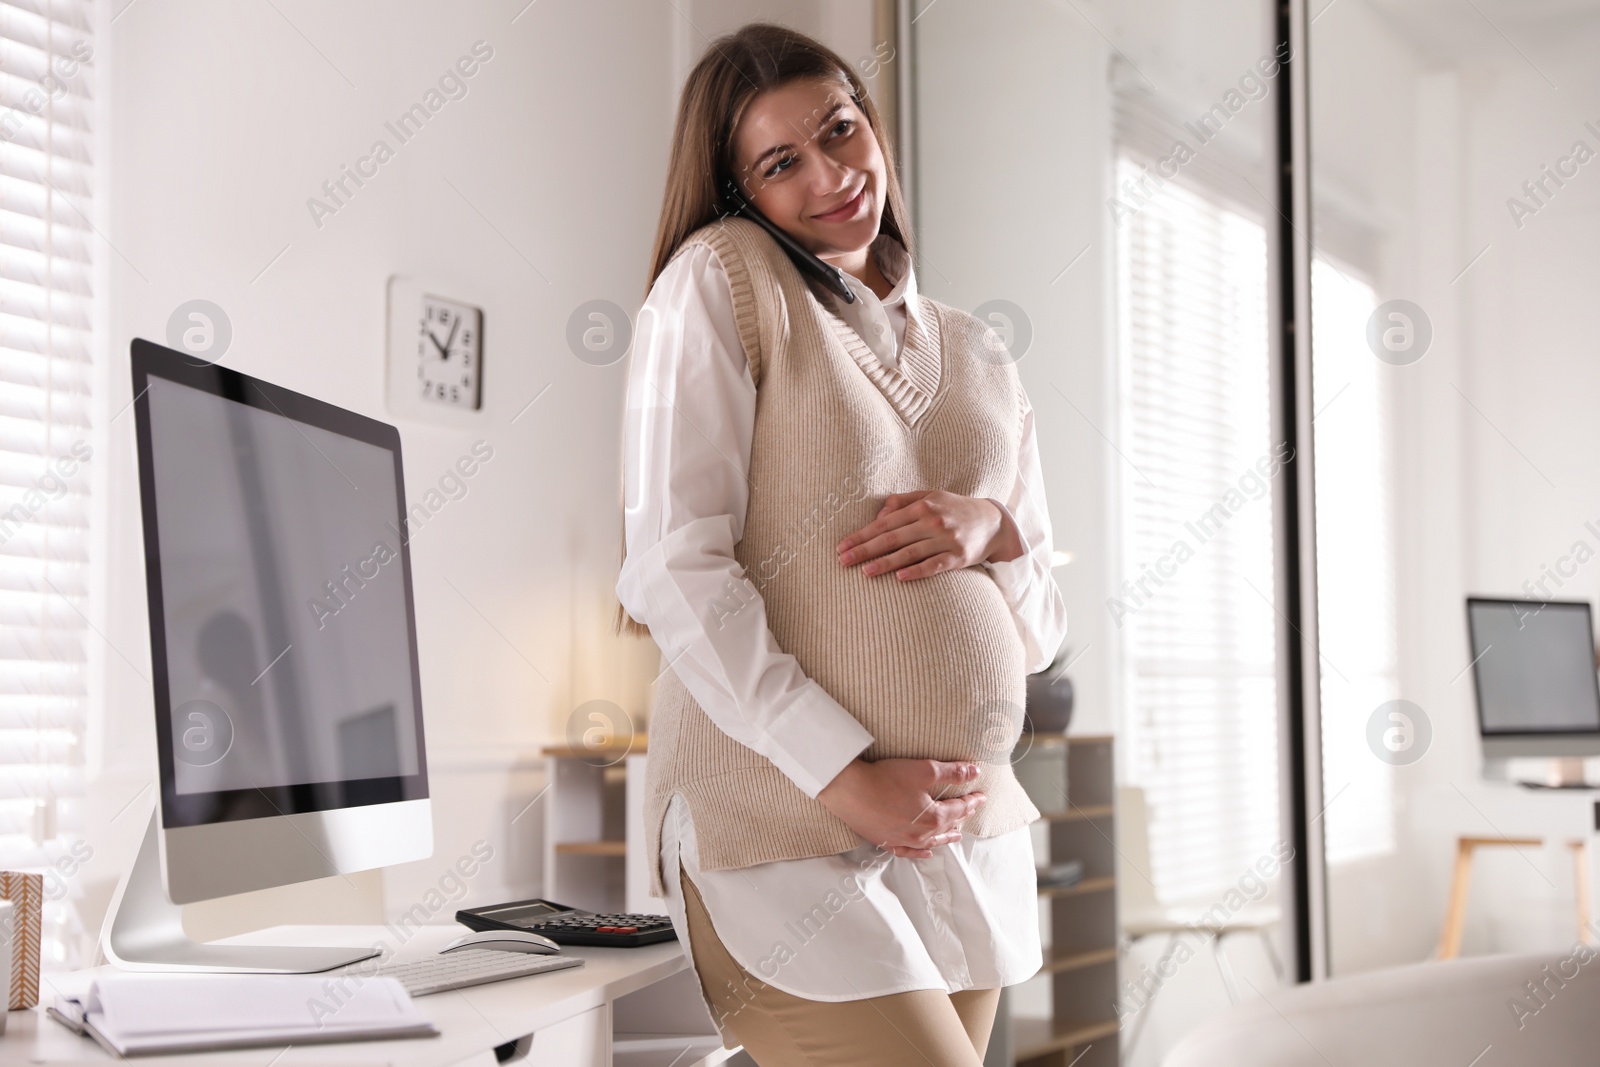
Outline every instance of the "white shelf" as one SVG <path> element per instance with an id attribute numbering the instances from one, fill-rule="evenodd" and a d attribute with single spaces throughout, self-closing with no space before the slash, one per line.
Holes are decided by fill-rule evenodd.
<path id="1" fill-rule="evenodd" d="M 649 896 L 649 868 L 643 854 L 643 789 L 647 751 L 643 735 L 608 750 L 578 750 L 564 744 L 545 747 L 548 795 L 543 799 L 545 824 L 543 897 L 594 912 L 664 913 L 665 901 Z"/>

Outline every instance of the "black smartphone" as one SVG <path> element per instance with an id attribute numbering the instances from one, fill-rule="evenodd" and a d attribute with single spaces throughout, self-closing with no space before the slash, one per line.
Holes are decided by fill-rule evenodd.
<path id="1" fill-rule="evenodd" d="M 794 238 L 768 219 L 740 193 L 734 179 L 725 179 L 724 188 L 729 212 L 749 219 L 766 229 L 787 253 L 799 269 L 820 281 L 827 289 L 841 297 L 847 303 L 855 303 L 856 295 L 847 283 L 843 271 L 827 263 L 798 243 Z"/>

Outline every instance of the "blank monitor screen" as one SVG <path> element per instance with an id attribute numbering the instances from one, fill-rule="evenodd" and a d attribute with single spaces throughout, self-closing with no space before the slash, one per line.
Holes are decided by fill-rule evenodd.
<path id="1" fill-rule="evenodd" d="M 426 797 L 409 574 L 404 550 L 398 448 L 342 432 L 347 426 L 391 428 L 226 370 L 195 369 L 189 383 L 150 372 L 141 406 L 142 452 L 154 655 L 159 656 L 158 715 L 166 711 L 162 759 L 166 825 L 190 825 Z"/>
<path id="2" fill-rule="evenodd" d="M 1587 603 L 1472 599 L 1467 603 L 1481 730 L 1485 737 L 1557 733 L 1592 733 L 1600 731 L 1600 686 L 1597 682 L 1592 625 Z"/>

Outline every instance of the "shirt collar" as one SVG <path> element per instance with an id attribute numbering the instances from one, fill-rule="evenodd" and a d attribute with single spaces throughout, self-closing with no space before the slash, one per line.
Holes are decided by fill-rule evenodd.
<path id="1" fill-rule="evenodd" d="M 865 283 L 844 271 L 846 281 L 860 298 L 869 296 L 885 309 L 903 302 L 907 313 L 922 329 L 923 321 L 914 269 L 909 256 L 901 242 L 891 234 L 879 233 L 870 247 L 881 271 L 892 286 L 890 293 L 880 300 Z M 836 295 L 829 293 L 836 307 L 842 303 Z"/>
<path id="2" fill-rule="evenodd" d="M 887 233 L 880 233 L 873 243 L 872 248 L 880 269 L 893 286 L 887 298 L 880 302 L 887 307 L 903 301 L 909 315 L 921 324 L 921 315 L 914 269 L 909 255 L 899 240 Z"/>

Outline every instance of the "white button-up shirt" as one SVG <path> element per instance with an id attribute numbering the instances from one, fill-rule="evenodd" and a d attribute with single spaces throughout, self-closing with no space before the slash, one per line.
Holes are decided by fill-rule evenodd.
<path id="1" fill-rule="evenodd" d="M 728 280 L 713 250 L 699 244 L 667 264 L 640 312 L 629 375 L 625 488 L 627 552 L 616 591 L 630 615 L 647 623 L 665 659 L 716 726 L 772 761 L 812 798 L 872 741 L 870 733 L 775 644 L 758 593 L 752 603 L 715 625 L 707 610 L 743 572 L 732 553 L 744 524 L 756 391 L 736 329 Z M 718 936 L 744 969 L 781 990 L 816 1001 L 850 1000 L 924 988 L 952 991 L 1016 984 L 1042 965 L 1034 855 L 1028 826 L 987 840 L 967 836 L 924 859 L 899 858 L 867 842 L 838 855 L 776 861 L 723 872 L 699 870 L 689 808 L 677 795 L 666 810 L 660 854 L 670 917 L 687 952 L 691 950 L 678 872 L 680 861 L 699 890 Z M 1016 482 L 1004 503 L 1021 534 L 1025 554 L 1013 561 L 984 564 L 1009 603 L 1032 672 L 1047 666 L 1061 646 L 1067 626 L 1064 602 L 1050 575 L 1051 536 L 1038 461 L 1032 408 L 1027 406 Z M 893 291 L 882 301 L 862 282 L 845 274 L 858 299 L 850 305 L 813 283 L 813 291 L 851 325 L 885 365 L 897 366 L 908 313 L 923 321 L 912 266 L 900 242 L 881 234 L 872 250 Z"/>

